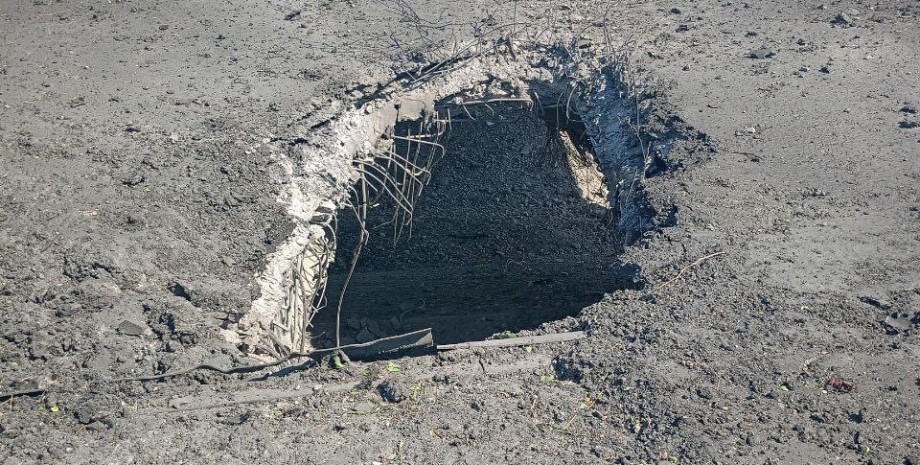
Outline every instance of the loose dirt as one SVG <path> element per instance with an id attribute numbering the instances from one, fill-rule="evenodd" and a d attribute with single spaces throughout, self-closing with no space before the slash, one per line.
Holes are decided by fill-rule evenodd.
<path id="1" fill-rule="evenodd" d="M 920 139 L 915 108 L 920 104 L 920 6 L 915 2 L 699 2 L 368 2 L 3 2 L 0 11 L 0 393 L 29 392 L 0 399 L 0 463 L 920 463 Z M 247 374 L 201 370 L 152 382 L 120 381 L 208 364 L 227 369 L 260 363 L 225 335 L 263 294 L 258 278 L 297 225 L 283 200 L 291 185 L 289 161 L 309 175 L 297 182 L 312 201 L 331 194 L 331 160 L 308 157 L 305 144 L 356 103 L 370 102 L 393 78 L 411 79 L 467 46 L 563 40 L 571 53 L 629 50 L 637 87 L 655 81 L 656 95 L 639 103 L 641 133 L 632 148 L 653 146 L 666 157 L 652 162 L 636 192 L 647 198 L 647 223 L 626 233 L 575 185 L 558 146 L 544 160 L 534 157 L 554 134 L 536 114 L 498 111 L 517 123 L 456 125 L 447 144 L 463 156 L 446 157 L 419 206 L 413 234 L 392 248 L 388 233 L 374 234 L 347 304 L 349 337 L 432 325 L 449 340 L 584 330 L 587 338 L 563 344 L 446 352 L 339 366 L 329 358 Z M 319 319 L 312 335 L 321 346 L 329 330 Z M 383 325 L 375 306 L 389 308 Z"/>

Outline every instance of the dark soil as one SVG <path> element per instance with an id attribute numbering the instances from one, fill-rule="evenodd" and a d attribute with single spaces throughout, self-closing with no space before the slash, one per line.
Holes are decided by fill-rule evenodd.
<path id="1" fill-rule="evenodd" d="M 432 328 L 437 344 L 480 340 L 499 333 L 508 335 L 577 313 L 616 287 L 609 269 L 619 250 L 613 211 L 584 199 L 559 136 L 537 113 L 516 105 L 493 105 L 471 109 L 466 119 L 455 121 L 441 141 L 447 154 L 435 161 L 432 180 L 418 204 L 411 227 L 406 227 L 396 244 L 391 205 L 371 211 L 367 226 L 372 233 L 348 287 L 342 311 L 344 343 L 362 342 L 413 330 Z M 329 281 L 330 310 L 317 317 L 315 332 L 334 335 L 335 303 L 341 293 L 360 226 L 350 210 L 342 211 L 338 260 Z"/>
<path id="2" fill-rule="evenodd" d="M 0 464 L 184 463 L 689 463 L 920 463 L 920 135 L 904 102 L 916 106 L 920 85 L 920 7 L 914 2 L 616 2 L 334 2 L 161 0 L 152 2 L 0 2 L 0 393 L 32 392 L 0 398 Z M 375 234 L 361 276 L 433 286 L 408 286 L 407 317 L 418 317 L 419 299 L 447 293 L 446 311 L 459 306 L 457 285 L 489 298 L 501 293 L 514 306 L 554 303 L 528 321 L 499 315 L 479 329 L 468 319 L 455 323 L 457 340 L 505 328 L 522 334 L 585 330 L 589 337 L 572 343 L 454 352 L 340 366 L 325 360 L 285 370 L 226 375 L 209 369 L 154 381 L 117 381 L 208 364 L 224 368 L 257 364 L 219 334 L 261 294 L 253 280 L 293 227 L 278 196 L 289 183 L 281 159 L 321 168 L 328 160 L 298 157 L 300 143 L 353 102 L 370 97 L 380 85 L 449 56 L 461 45 L 548 39 L 570 37 L 568 54 L 628 46 L 635 66 L 655 76 L 658 95 L 647 104 L 646 140 L 669 149 L 669 166 L 644 181 L 642 191 L 657 215 L 673 211 L 674 225 L 650 229 L 623 250 L 592 207 L 573 198 L 563 170 L 537 169 L 520 149 L 544 144 L 539 120 L 524 118 L 527 129 L 458 138 L 468 128 L 454 128 L 451 143 L 470 157 L 447 158 L 419 208 L 416 230 L 391 253 L 384 233 Z M 606 291 L 600 274 L 613 263 L 638 269 L 644 288 Z M 502 189 L 507 203 L 487 208 L 469 203 L 484 189 Z M 518 262 L 499 280 L 493 259 L 473 261 L 497 249 Z M 439 256 L 465 267 L 462 274 L 430 265 Z M 372 286 L 398 292 L 404 288 L 379 281 Z M 527 213 L 539 213 L 548 224 L 543 230 Z M 444 234 L 463 234 L 442 248 Z M 449 287 L 458 276 L 480 278 Z M 430 314 L 411 324 L 434 324 Z M 325 183 L 318 173 L 305 186 Z M 482 169 L 485 160 L 504 169 Z"/>

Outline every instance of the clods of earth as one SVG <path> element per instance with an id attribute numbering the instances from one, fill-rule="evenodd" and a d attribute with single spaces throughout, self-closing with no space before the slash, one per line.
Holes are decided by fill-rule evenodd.
<path id="1" fill-rule="evenodd" d="M 913 2 L 618 2 L 508 3 L 404 2 L 164 1 L 107 3 L 7 2 L 0 4 L 0 410 L 0 463 L 635 463 L 920 463 L 920 135 L 916 109 L 920 86 L 920 6 Z M 526 56 L 525 43 L 558 44 L 555 53 L 574 63 L 596 56 L 629 57 L 623 96 L 640 87 L 644 96 L 618 124 L 640 135 L 630 145 L 664 154 L 632 185 L 607 182 L 608 195 L 640 194 L 650 222 L 626 240 L 606 212 L 569 178 L 552 130 L 538 114 L 506 106 L 470 108 L 471 123 L 456 124 L 441 143 L 463 156 L 445 159 L 419 202 L 411 238 L 396 245 L 382 231 L 359 262 L 342 325 L 349 343 L 430 325 L 450 343 L 580 332 L 586 337 L 563 342 L 452 350 L 370 360 L 325 356 L 266 366 L 270 359 L 226 337 L 263 293 L 259 278 L 299 225 L 287 202 L 294 173 L 314 173 L 297 181 L 308 204 L 330 189 L 329 160 L 306 156 L 312 135 L 327 131 L 338 117 L 383 97 L 390 85 L 462 72 L 461 53 L 489 54 L 501 66 Z M 310 335 L 314 348 L 329 347 L 331 327 L 321 312 Z M 593 70 L 570 68 L 570 80 L 588 80 Z M 339 261 L 330 268 L 330 290 L 343 270 Z M 351 236 L 343 214 L 341 243 Z"/>

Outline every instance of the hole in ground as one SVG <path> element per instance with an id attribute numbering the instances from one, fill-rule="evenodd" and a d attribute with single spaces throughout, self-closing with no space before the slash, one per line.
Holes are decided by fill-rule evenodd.
<path id="1" fill-rule="evenodd" d="M 436 344 L 480 340 L 496 334 L 537 328 L 543 323 L 574 315 L 617 287 L 609 270 L 621 248 L 605 183 L 580 122 L 566 118 L 564 112 L 552 109 L 533 111 L 520 104 L 490 104 L 452 108 L 450 128 L 441 139 L 446 154 L 432 165 L 432 177 L 416 205 L 410 232 L 407 227 L 394 245 L 393 206 L 370 209 L 366 220 L 370 236 L 346 289 L 342 310 L 342 345 L 432 327 Z M 339 213 L 337 259 L 330 271 L 327 293 L 329 304 L 314 320 L 314 346 L 334 347 L 336 306 L 360 232 L 360 224 L 348 209 Z M 394 134 L 406 136 L 418 131 L 418 121 L 398 124 Z"/>

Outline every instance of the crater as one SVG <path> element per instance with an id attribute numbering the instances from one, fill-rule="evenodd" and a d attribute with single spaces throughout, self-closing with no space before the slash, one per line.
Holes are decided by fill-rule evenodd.
<path id="1" fill-rule="evenodd" d="M 396 125 L 393 150 L 420 168 L 431 171 L 409 218 L 394 199 L 383 196 L 369 210 L 363 226 L 369 233 L 349 280 L 350 259 L 361 236 L 362 222 L 349 210 L 339 212 L 337 258 L 330 270 L 327 297 L 341 300 L 341 344 L 353 344 L 430 327 L 437 343 L 456 343 L 535 329 L 543 323 L 574 315 L 617 287 L 609 271 L 620 249 L 614 211 L 610 206 L 608 188 L 583 124 L 562 107 L 532 108 L 522 103 L 493 103 L 450 105 L 449 100 L 438 104 L 444 134 L 426 137 L 440 146 L 415 142 L 412 137 L 424 137 L 419 120 Z M 314 319 L 315 334 L 324 336 L 313 344 L 334 347 L 337 303 Z M 368 188 L 380 193 L 384 181 L 394 190 L 405 177 L 400 169 L 369 169 Z M 397 162 L 376 157 L 375 164 L 381 168 Z M 351 204 L 360 204 L 362 199 L 353 196 Z"/>
<path id="2" fill-rule="evenodd" d="M 251 354 L 275 355 L 367 342 L 431 327 L 434 343 L 445 344 L 514 335 L 573 315 L 615 290 L 642 287 L 638 268 L 618 262 L 625 246 L 648 232 L 676 221 L 676 209 L 661 213 L 651 206 L 643 187 L 646 179 L 669 169 L 668 154 L 673 145 L 675 117 L 670 116 L 655 134 L 646 123 L 652 107 L 638 77 L 629 77 L 623 57 L 573 57 L 571 53 L 537 45 L 519 49 L 513 60 L 497 52 L 420 68 L 383 87 L 297 142 L 289 155 L 279 159 L 290 177 L 284 197 L 297 227 L 273 254 L 258 281 L 261 295 L 226 335 Z"/>

